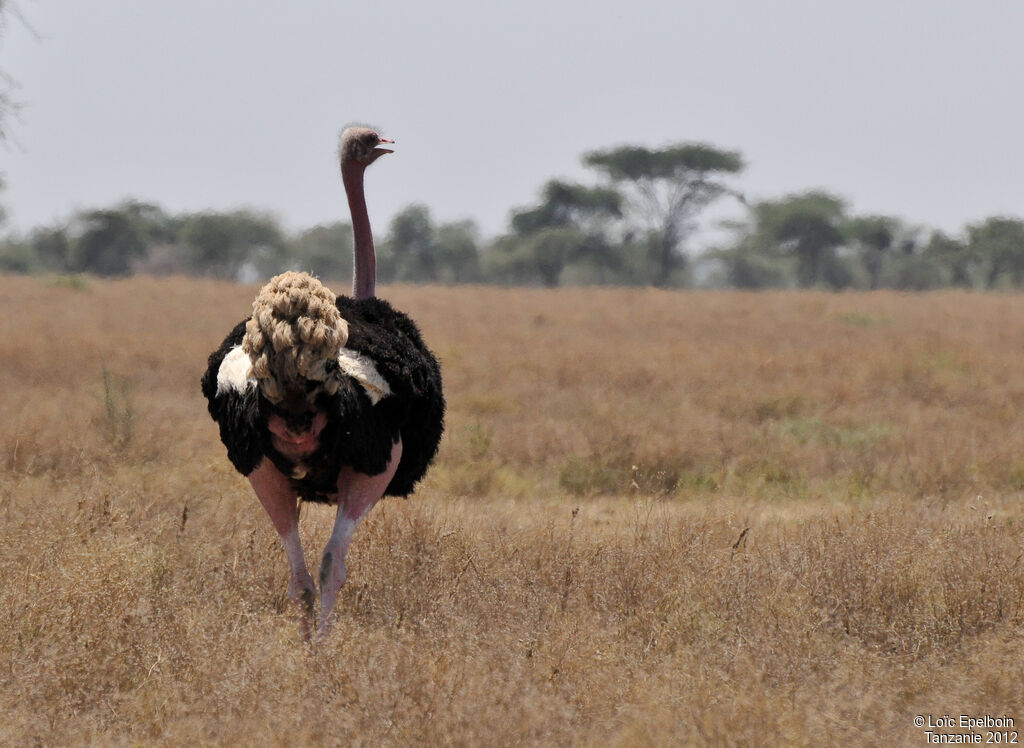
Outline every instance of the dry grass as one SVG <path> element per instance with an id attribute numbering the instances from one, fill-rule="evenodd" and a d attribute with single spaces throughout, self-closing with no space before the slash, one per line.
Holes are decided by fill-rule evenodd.
<path id="1" fill-rule="evenodd" d="M 1024 512 L 1024 442 L 1015 416 L 1024 397 L 1024 296 L 671 293 L 628 290 L 385 289 L 388 296 L 415 316 L 443 362 L 450 402 L 449 431 L 433 473 L 413 500 L 384 502 L 356 534 L 335 634 L 314 652 L 299 644 L 296 619 L 285 603 L 286 565 L 277 540 L 246 485 L 227 463 L 196 386 L 206 355 L 248 307 L 255 289 L 178 279 L 56 284 L 37 279 L 1 278 L 0 283 L 0 517 L 0 742 L 7 744 L 241 743 L 302 744 L 918 744 L 925 738 L 912 721 L 916 714 L 994 714 L 1024 720 Z M 329 510 L 310 506 L 302 519 L 308 554 L 314 562 L 331 526 Z"/>

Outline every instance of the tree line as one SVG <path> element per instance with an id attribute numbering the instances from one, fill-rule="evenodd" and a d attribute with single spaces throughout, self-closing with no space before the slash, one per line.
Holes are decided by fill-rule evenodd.
<path id="1" fill-rule="evenodd" d="M 1024 287 L 1024 220 L 998 215 L 965 227 L 958 236 L 911 225 L 895 215 L 856 215 L 841 197 L 820 189 L 748 204 L 733 182 L 745 167 L 741 153 L 691 141 L 659 149 L 625 146 L 584 153 L 581 162 L 595 174 L 592 184 L 551 180 L 540 189 L 536 203 L 512 210 L 504 234 L 484 239 L 474 221 L 436 222 L 425 205 L 412 204 L 394 216 L 377 243 L 379 281 L 445 284 L 488 283 L 511 285 L 623 284 L 668 287 L 927 289 L 952 286 L 983 289 Z M 331 223 L 288 234 L 271 214 L 252 210 L 170 214 L 157 205 L 129 199 L 111 207 L 79 211 L 64 222 L 0 239 L 0 271 L 21 273 L 176 274 L 253 281 L 289 268 L 307 270 L 331 281 L 350 277 L 352 269 L 352 233 L 348 223 Z M 727 238 L 711 249 L 687 251 L 703 211 L 719 200 L 738 200 L 747 215 L 725 226 Z"/>

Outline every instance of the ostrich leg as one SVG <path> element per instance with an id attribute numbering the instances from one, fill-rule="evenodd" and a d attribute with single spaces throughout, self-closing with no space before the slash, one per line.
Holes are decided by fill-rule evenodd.
<path id="1" fill-rule="evenodd" d="M 311 641 L 316 592 L 313 580 L 307 569 L 298 531 L 297 495 L 287 479 L 267 458 L 247 477 L 281 539 L 291 570 L 288 592 L 290 600 L 300 608 L 300 624 L 304 641 Z"/>
<path id="2" fill-rule="evenodd" d="M 321 612 L 318 634 L 325 635 L 330 631 L 331 617 L 338 593 L 346 580 L 345 560 L 355 527 L 382 496 L 393 476 L 401 458 L 402 444 L 400 440 L 394 444 L 389 462 L 383 473 L 372 476 L 359 473 L 349 467 L 343 467 L 338 478 L 338 512 L 333 530 L 324 551 L 320 572 Z"/>

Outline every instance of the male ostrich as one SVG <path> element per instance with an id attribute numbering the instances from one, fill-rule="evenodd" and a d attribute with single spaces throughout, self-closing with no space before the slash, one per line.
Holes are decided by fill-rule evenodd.
<path id="1" fill-rule="evenodd" d="M 336 295 L 306 273 L 286 272 L 271 279 L 254 300 L 252 316 L 238 324 L 210 357 L 201 385 L 233 466 L 249 481 L 280 537 L 291 568 L 289 598 L 300 606 L 303 638 L 312 637 L 316 589 L 306 565 L 298 531 L 298 500 L 337 504 L 337 517 L 319 569 L 321 601 L 319 634 L 326 633 L 339 590 L 346 580 L 345 557 L 356 525 L 383 495 L 408 496 L 436 453 L 443 428 L 444 403 L 439 366 L 411 319 L 375 296 L 375 256 L 363 189 L 364 170 L 379 157 L 392 151 L 380 145 L 391 142 L 369 128 L 352 127 L 342 133 L 340 152 L 341 171 L 352 219 L 354 238 L 353 298 Z"/>

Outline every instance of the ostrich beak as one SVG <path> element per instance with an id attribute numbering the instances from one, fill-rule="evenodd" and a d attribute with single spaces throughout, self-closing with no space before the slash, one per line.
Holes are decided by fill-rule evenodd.
<path id="1" fill-rule="evenodd" d="M 374 155 L 378 157 L 381 155 L 393 153 L 393 149 L 385 148 L 378 146 L 374 148 Z M 380 138 L 380 143 L 394 144 L 396 142 L 392 139 L 384 138 Z"/>

